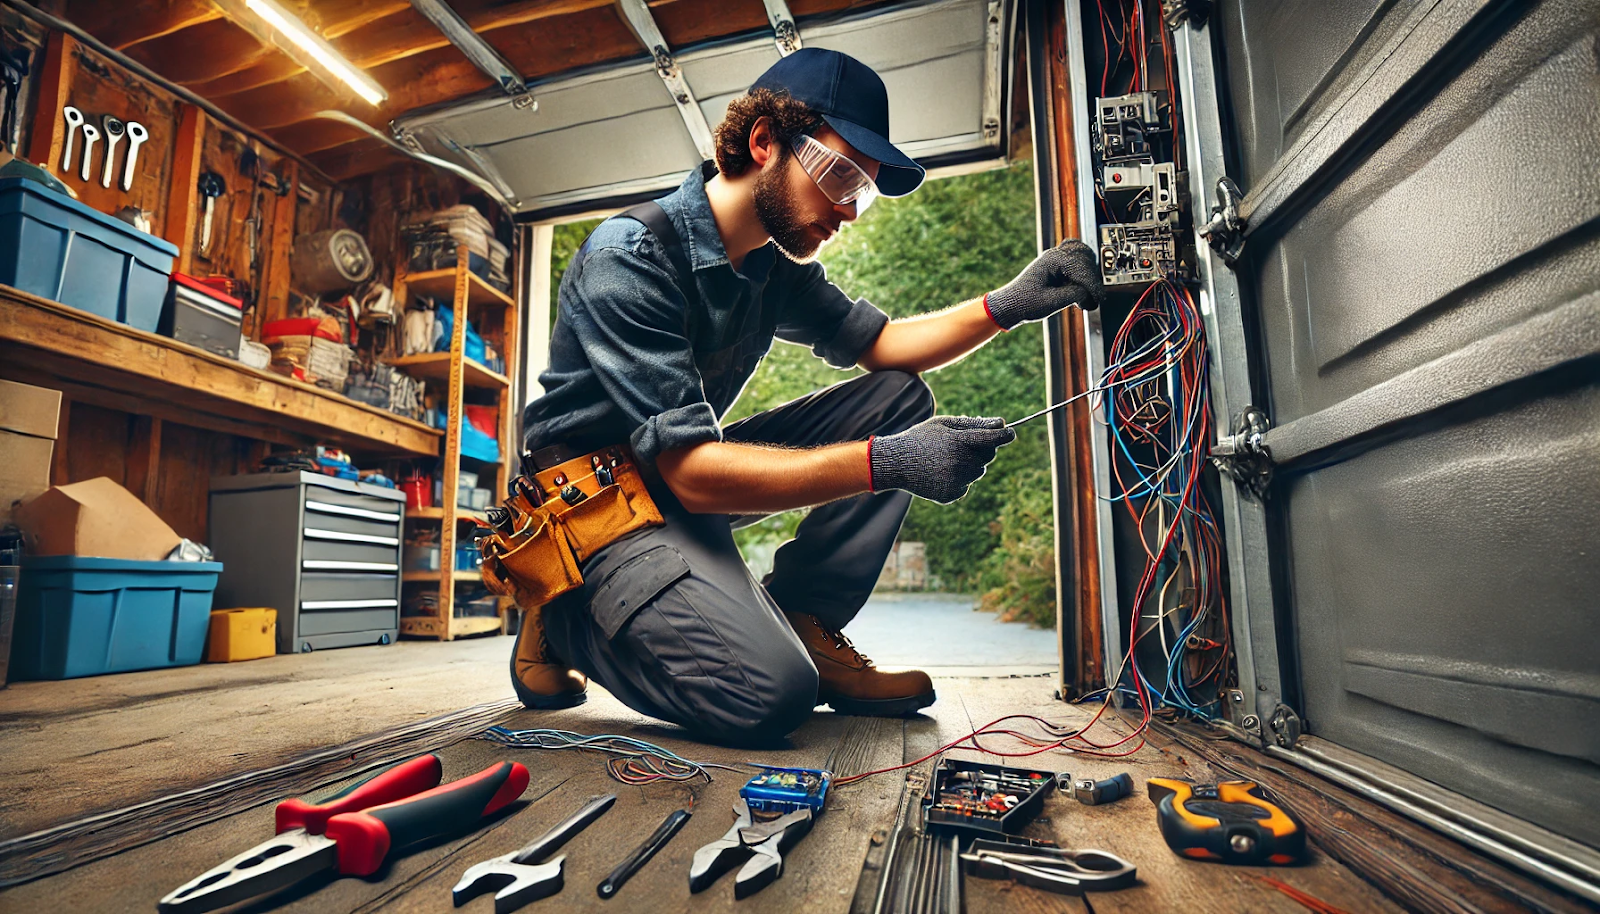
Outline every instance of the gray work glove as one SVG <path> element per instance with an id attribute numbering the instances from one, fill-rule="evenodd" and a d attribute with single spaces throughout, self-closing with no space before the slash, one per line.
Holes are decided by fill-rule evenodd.
<path id="1" fill-rule="evenodd" d="M 1016 431 L 1004 427 L 1004 419 L 955 416 L 935 416 L 899 434 L 872 437 L 869 442 L 872 492 L 899 489 L 942 504 L 950 504 L 965 495 L 970 485 L 982 476 L 999 448 L 1015 439 Z"/>
<path id="2" fill-rule="evenodd" d="M 1042 253 L 1009 284 L 985 296 L 985 305 L 992 319 L 1006 331 L 1024 323 L 1043 320 L 1072 304 L 1091 312 L 1099 307 L 1104 291 L 1100 265 L 1094 250 L 1079 240 L 1072 239 Z"/>

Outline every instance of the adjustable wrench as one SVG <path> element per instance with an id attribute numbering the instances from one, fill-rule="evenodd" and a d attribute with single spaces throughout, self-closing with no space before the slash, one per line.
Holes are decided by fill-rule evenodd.
<path id="1" fill-rule="evenodd" d="M 90 179 L 92 152 L 95 144 L 100 138 L 100 132 L 93 124 L 84 123 L 81 129 L 84 136 L 84 147 L 81 165 L 80 178 L 87 183 Z"/>
<path id="2" fill-rule="evenodd" d="M 122 120 L 112 115 L 102 115 L 102 124 L 107 140 L 107 145 L 104 165 L 102 171 L 102 186 L 106 188 L 110 187 L 112 183 L 115 160 L 115 150 L 126 132 L 125 124 Z"/>
<path id="3" fill-rule="evenodd" d="M 66 124 L 66 133 L 63 148 L 63 159 L 61 165 L 61 170 L 64 175 L 70 173 L 72 155 L 75 136 L 79 129 L 85 122 L 84 116 L 80 110 L 70 105 L 62 108 L 63 119 Z"/>
<path id="4" fill-rule="evenodd" d="M 140 122 L 126 122 L 126 129 L 130 144 L 125 161 L 122 183 L 122 190 L 127 191 L 131 190 L 139 149 L 149 136 L 147 129 Z"/>

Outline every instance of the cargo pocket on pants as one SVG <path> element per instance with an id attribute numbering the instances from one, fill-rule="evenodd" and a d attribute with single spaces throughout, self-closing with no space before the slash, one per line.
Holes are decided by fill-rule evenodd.
<path id="1" fill-rule="evenodd" d="M 628 560 L 615 569 L 596 590 L 590 604 L 593 617 L 608 639 L 613 639 L 637 612 L 675 583 L 689 575 L 691 569 L 682 554 L 670 545 L 657 545 Z"/>

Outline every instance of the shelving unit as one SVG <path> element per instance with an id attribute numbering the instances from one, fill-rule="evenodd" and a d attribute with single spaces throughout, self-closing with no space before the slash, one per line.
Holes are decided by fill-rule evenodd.
<path id="1" fill-rule="evenodd" d="M 468 248 L 457 246 L 457 267 L 409 274 L 401 263 L 395 279 L 395 300 L 409 303 L 413 297 L 448 298 L 455 314 L 449 351 L 422 353 L 388 360 L 393 367 L 430 382 L 432 391 L 443 383 L 448 410 L 439 470 L 442 475 L 442 504 L 428 508 L 407 510 L 407 524 L 438 523 L 441 571 L 404 571 L 401 582 L 408 587 L 438 587 L 438 615 L 401 617 L 401 635 L 446 639 L 503 629 L 509 601 L 500 598 L 498 617 L 455 615 L 456 587 L 479 582 L 479 572 L 454 569 L 456 545 L 465 525 L 485 522 L 486 512 L 457 506 L 459 474 L 462 464 L 461 441 L 467 393 L 491 395 L 498 406 L 498 435 L 500 458 L 490 473 L 480 471 L 480 482 L 499 496 L 505 492 L 512 473 L 511 462 L 518 450 L 513 441 L 514 371 L 518 363 L 519 315 L 515 301 L 468 270 Z M 478 332 L 498 347 L 507 367 L 507 374 L 499 374 L 465 357 L 466 326 L 475 317 L 480 317 Z"/>

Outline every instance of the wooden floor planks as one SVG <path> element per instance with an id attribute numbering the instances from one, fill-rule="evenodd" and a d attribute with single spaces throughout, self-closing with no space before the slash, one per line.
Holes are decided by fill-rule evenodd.
<path id="1" fill-rule="evenodd" d="M 628 787 L 609 780 L 599 757 L 588 753 L 508 749 L 470 738 L 441 750 L 447 779 L 468 775 L 500 759 L 518 759 L 530 768 L 531 786 L 518 807 L 469 835 L 411 851 L 374 879 L 321 880 L 236 909 L 254 912 L 451 912 L 450 888 L 471 863 L 520 848 L 598 793 L 619 795 L 612 810 L 567 845 L 566 890 L 524 910 L 686 912 L 841 912 L 869 909 L 906 776 L 899 771 L 838 788 L 812 833 L 789 854 L 784 878 L 750 900 L 734 902 L 731 873 L 699 896 L 687 892 L 687 868 L 695 850 L 726 832 L 743 772 L 714 770 L 714 782 Z M 1249 876 L 1256 871 L 1191 862 L 1175 857 L 1162 842 L 1142 786 L 1148 776 L 1212 777 L 1214 772 L 1176 746 L 1155 742 L 1123 761 L 1052 753 L 1019 763 L 1096 778 L 1129 770 L 1139 788 L 1135 796 L 1105 807 L 1085 807 L 1060 794 L 1051 797 L 1029 834 L 1120 854 L 1138 865 L 1142 879 L 1135 888 L 1076 900 L 996 881 L 966 879 L 966 910 L 1042 912 L 1254 912 L 1303 910 L 1296 903 Z M 733 765 L 750 759 L 773 765 L 831 766 L 840 775 L 910 762 L 996 717 L 1029 712 L 1063 723 L 1086 721 L 1091 711 L 1053 701 L 1051 677 L 938 679 L 940 701 L 924 715 L 905 720 L 854 719 L 820 711 L 781 751 L 747 752 L 696 743 L 676 728 L 649 721 L 595 688 L 587 705 L 566 712 L 515 712 L 507 725 L 560 727 L 587 733 L 621 733 L 656 742 L 695 760 Z M 271 804 L 252 808 L 154 843 L 0 892 L 0 911 L 150 912 L 161 895 L 216 863 L 265 839 L 271 832 Z M 1320 855 L 1309 866 L 1273 870 L 1271 875 L 1351 912 L 1388 912 L 1397 908 L 1344 868 Z M 610 902 L 599 900 L 594 889 L 601 878 L 671 810 L 691 806 L 695 814 L 683 831 Z M 493 910 L 486 896 L 459 910 L 468 914 Z M 990 748 L 1016 748 L 1004 739 L 993 739 Z M 49 734 L 49 722 L 41 719 L 35 737 Z M 983 758 L 967 749 L 956 756 Z"/>

